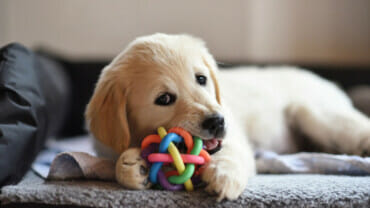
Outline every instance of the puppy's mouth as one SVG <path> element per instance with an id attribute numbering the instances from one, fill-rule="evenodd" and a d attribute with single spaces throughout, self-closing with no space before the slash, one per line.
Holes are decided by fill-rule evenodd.
<path id="1" fill-rule="evenodd" d="M 211 154 L 213 154 L 219 151 L 222 147 L 222 140 L 215 138 L 210 139 L 204 140 L 203 138 L 203 149 L 204 149 Z"/>

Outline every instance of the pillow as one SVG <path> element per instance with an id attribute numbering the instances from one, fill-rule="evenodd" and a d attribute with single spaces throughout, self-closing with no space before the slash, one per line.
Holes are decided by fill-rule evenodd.
<path id="1" fill-rule="evenodd" d="M 17 43 L 12 43 L 0 49 L 0 159 L 0 186 L 11 183 L 17 182 L 29 168 L 36 155 L 43 147 L 46 138 L 56 134 L 63 122 L 64 116 L 68 110 L 69 96 L 68 80 L 60 66 L 55 62 L 46 58 L 36 54 Z"/>

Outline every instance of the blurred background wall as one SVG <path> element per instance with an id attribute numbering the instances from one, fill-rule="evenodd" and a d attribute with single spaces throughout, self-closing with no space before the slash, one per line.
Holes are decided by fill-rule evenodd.
<path id="1" fill-rule="evenodd" d="M 73 59 L 100 59 L 111 58 L 121 50 L 132 40 L 138 36 L 157 32 L 174 33 L 188 33 L 203 38 L 212 52 L 218 60 L 231 63 L 278 63 L 345 66 L 370 66 L 370 0 L 332 0 L 310 1 L 282 0 L 277 1 L 259 0 L 232 0 L 226 1 L 204 0 L 190 0 L 184 1 L 162 0 L 153 1 L 145 0 L 128 1 L 118 0 L 108 0 L 104 1 L 94 0 L 0 0 L 0 45 L 15 41 L 20 42 L 30 47 L 38 47 L 42 46 Z"/>

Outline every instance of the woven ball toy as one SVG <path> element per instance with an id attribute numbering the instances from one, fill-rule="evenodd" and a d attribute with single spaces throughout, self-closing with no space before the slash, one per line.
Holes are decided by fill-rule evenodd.
<path id="1" fill-rule="evenodd" d="M 206 164 L 210 159 L 210 155 L 203 149 L 203 141 L 198 137 L 192 137 L 190 133 L 179 127 L 171 128 L 168 132 L 162 127 L 157 128 L 158 134 L 155 134 L 145 137 L 141 144 L 142 157 L 145 159 L 150 167 L 149 176 L 149 180 L 154 184 L 158 184 L 165 189 L 173 191 L 180 190 L 184 188 L 188 191 L 194 190 L 192 178 L 195 180 L 193 176 L 198 175 L 198 177 L 201 172 L 200 166 Z M 186 152 L 182 155 L 174 143 L 179 144 L 184 143 L 186 147 Z M 161 168 L 164 166 L 170 167 L 172 163 L 176 170 L 164 172 Z"/>

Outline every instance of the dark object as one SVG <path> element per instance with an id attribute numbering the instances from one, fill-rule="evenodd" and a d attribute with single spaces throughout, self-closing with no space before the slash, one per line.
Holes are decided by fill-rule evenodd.
<path id="1" fill-rule="evenodd" d="M 34 53 L 19 44 L 10 44 L 0 49 L 0 159 L 0 186 L 5 184 L 17 182 L 23 176 L 38 153 L 42 148 L 47 137 L 55 135 L 63 124 L 65 115 L 68 110 L 69 88 L 68 80 L 63 71 L 57 63 Z"/>
<path id="2" fill-rule="evenodd" d="M 66 116 L 66 121 L 69 121 L 64 123 L 59 135 L 60 138 L 65 137 L 70 137 L 83 134 L 86 134 L 84 118 L 84 114 L 86 106 L 90 99 L 92 95 L 97 81 L 101 71 L 105 66 L 109 64 L 109 61 L 102 60 L 102 61 L 96 60 L 98 61 L 72 61 L 68 59 L 63 58 L 63 56 L 54 53 L 44 49 L 40 48 L 37 52 L 57 62 L 62 66 L 65 73 L 70 80 L 71 98 L 69 113 Z"/>

